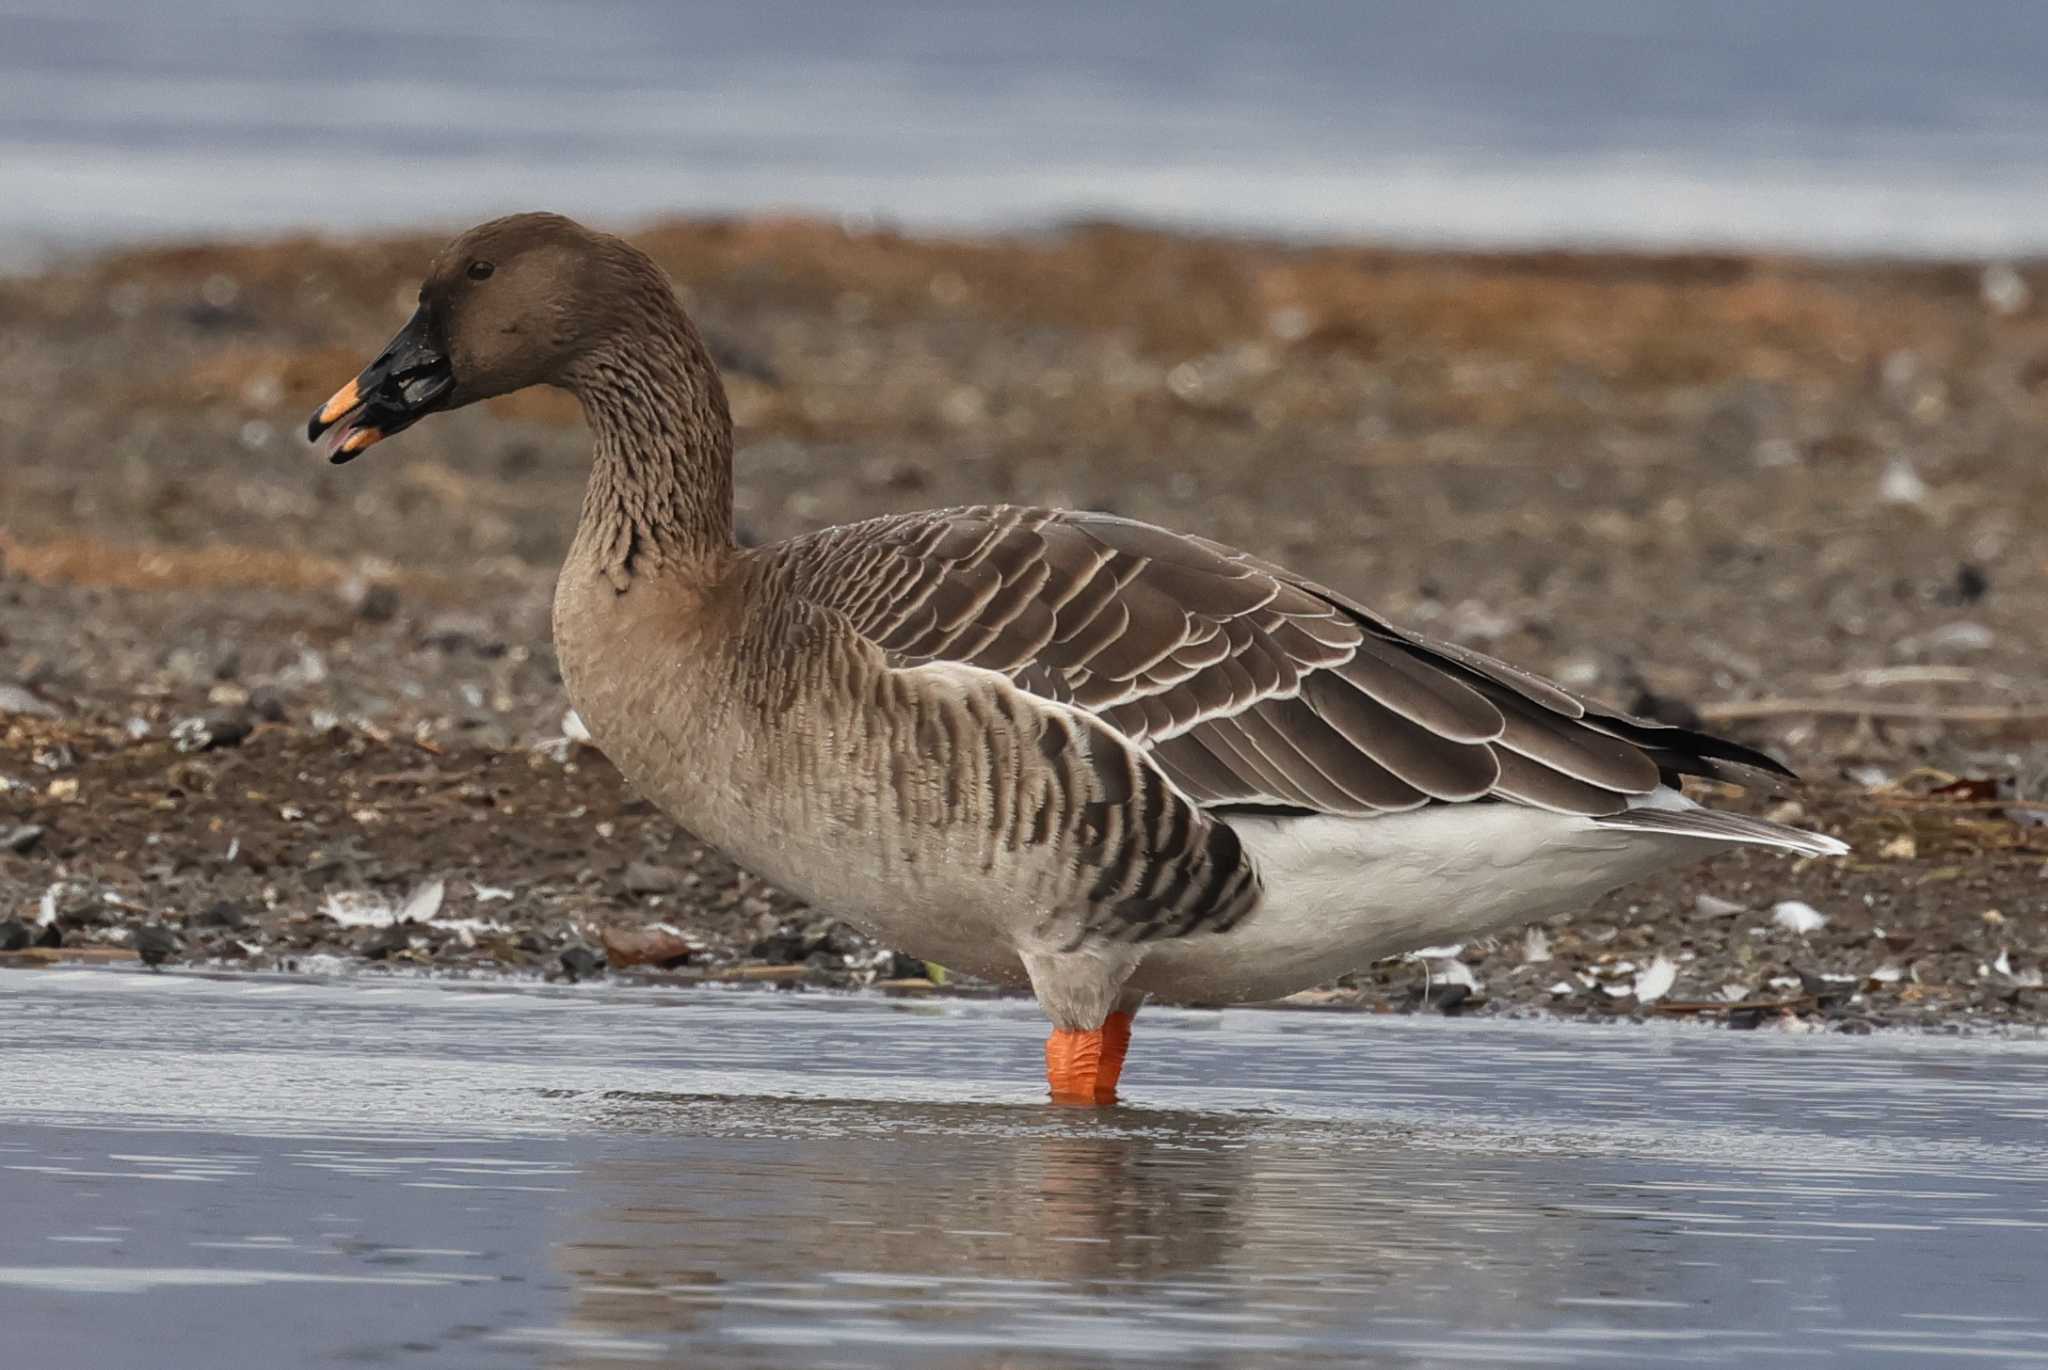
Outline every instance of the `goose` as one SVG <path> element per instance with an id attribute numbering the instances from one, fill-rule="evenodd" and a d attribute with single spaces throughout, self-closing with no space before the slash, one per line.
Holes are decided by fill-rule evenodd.
<path id="1" fill-rule="evenodd" d="M 1032 992 L 1052 1024 L 1044 1058 L 1051 1099 L 1066 1105 L 1114 1104 L 1135 1014 L 1148 997 L 1200 1005 L 1271 1000 L 1425 945 L 1484 937 L 1585 904 L 1610 889 L 1740 844 L 1816 858 L 1849 850 L 1834 838 L 1703 806 L 1681 791 L 1684 776 L 1775 786 L 1792 773 L 1759 750 L 1625 714 L 1505 662 L 1394 626 L 1348 595 L 1222 543 L 1106 514 L 994 504 L 884 516 L 744 549 L 733 538 L 733 428 L 718 371 L 662 269 L 631 243 L 554 214 L 522 213 L 480 224 L 455 238 L 429 265 L 413 316 L 380 355 L 317 410 L 307 431 L 340 464 L 433 414 L 539 384 L 567 389 L 582 405 L 594 446 L 582 511 L 556 587 L 551 626 L 569 703 L 627 781 L 685 828 L 762 876 L 909 955 Z"/>

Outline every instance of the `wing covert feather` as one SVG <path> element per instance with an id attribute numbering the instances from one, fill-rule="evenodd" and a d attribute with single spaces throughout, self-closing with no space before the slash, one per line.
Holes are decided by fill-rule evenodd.
<path id="1" fill-rule="evenodd" d="M 1262 560 L 1214 542 L 1110 516 L 991 505 L 889 517 L 834 528 L 754 552 L 801 597 L 837 612 L 905 665 L 948 660 L 1003 673 L 1026 691 L 1094 713 L 1200 806 L 1260 805 L 1364 816 L 1436 803 L 1497 800 L 1586 815 L 1606 815 L 1683 773 L 1752 778 L 1789 773 L 1763 754 L 1701 734 L 1638 720 L 1583 700 L 1557 684 L 1459 645 L 1432 641 L 1391 626 L 1354 601 Z"/>

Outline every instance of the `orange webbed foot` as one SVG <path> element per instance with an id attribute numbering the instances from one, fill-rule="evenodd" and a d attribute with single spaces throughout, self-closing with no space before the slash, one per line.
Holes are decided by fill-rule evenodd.
<path id="1" fill-rule="evenodd" d="M 1133 1014 L 1126 1012 L 1111 1013 L 1101 1028 L 1093 1030 L 1055 1029 L 1046 1043 L 1047 1074 L 1052 1101 L 1060 1105 L 1105 1106 L 1117 1103 L 1116 1087 L 1129 1043 Z"/>

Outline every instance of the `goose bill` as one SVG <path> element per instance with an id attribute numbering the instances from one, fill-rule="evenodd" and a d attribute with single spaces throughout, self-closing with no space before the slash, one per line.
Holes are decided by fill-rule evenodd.
<path id="1" fill-rule="evenodd" d="M 421 308 L 366 369 L 342 387 L 315 412 L 308 424 L 308 440 L 319 441 L 325 433 L 325 449 L 334 464 L 347 462 L 378 441 L 398 433 L 442 406 L 455 386 L 451 366 L 426 309 Z"/>

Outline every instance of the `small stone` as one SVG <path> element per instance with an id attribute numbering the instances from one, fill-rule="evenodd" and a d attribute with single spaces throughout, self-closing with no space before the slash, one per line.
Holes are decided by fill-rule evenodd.
<path id="1" fill-rule="evenodd" d="M 278 723 L 286 721 L 288 714 L 285 704 L 276 691 L 268 687 L 259 687 L 251 692 L 248 702 L 249 711 L 257 718 L 266 722 Z"/>
<path id="2" fill-rule="evenodd" d="M 1929 487 L 1906 458 L 1896 456 L 1888 466 L 1879 484 L 1879 497 L 1887 504 L 1918 505 L 1925 502 L 1929 494 Z"/>
<path id="3" fill-rule="evenodd" d="M 941 977 L 933 975 L 932 968 L 920 959 L 896 952 L 890 952 L 886 963 L 878 967 L 880 978 L 897 981 L 924 978 L 936 982 Z"/>
<path id="4" fill-rule="evenodd" d="M 0 920 L 0 953 L 18 951 L 28 947 L 35 941 L 34 930 L 19 919 Z"/>
<path id="5" fill-rule="evenodd" d="M 1980 296 L 1989 312 L 2001 317 L 2008 317 L 2024 312 L 2032 301 L 2033 293 L 2024 276 L 2011 264 L 2004 262 L 1994 262 L 1985 267 L 1980 277 Z"/>
<path id="6" fill-rule="evenodd" d="M 171 736 L 175 747 L 179 752 L 190 753 L 239 746 L 253 731 L 253 723 L 248 714 L 240 710 L 184 719 L 173 726 Z"/>
<path id="7" fill-rule="evenodd" d="M 1430 997 L 1430 1004 L 1445 1016 L 1457 1016 L 1463 1011 L 1475 991 L 1469 984 L 1451 983 L 1437 988 Z"/>
<path id="8" fill-rule="evenodd" d="M 1944 624 L 1925 633 L 1898 641 L 1895 650 L 1900 657 L 1935 656 L 1955 657 L 1983 652 L 1996 646 L 1997 638 L 1995 631 L 1983 623 L 1965 620 Z"/>
<path id="9" fill-rule="evenodd" d="M 1802 992 L 1814 999 L 1817 1007 L 1826 1010 L 1845 1004 L 1852 996 L 1855 985 L 1853 981 L 1836 981 L 1802 969 L 1797 973 Z"/>
<path id="10" fill-rule="evenodd" d="M 153 968 L 158 967 L 180 950 L 180 940 L 169 930 L 158 924 L 148 924 L 134 931 L 130 942 L 144 965 Z"/>
<path id="11" fill-rule="evenodd" d="M 623 886 L 629 894 L 646 896 L 671 893 L 679 888 L 680 880 L 677 872 L 670 868 L 646 861 L 634 861 L 627 866 L 623 875 Z"/>
<path id="12" fill-rule="evenodd" d="M 445 652 L 468 650 L 480 656 L 493 657 L 503 654 L 507 647 L 502 638 L 483 615 L 463 612 L 448 612 L 436 616 L 426 625 L 422 636 L 425 644 Z"/>
<path id="13" fill-rule="evenodd" d="M 381 929 L 358 947 L 358 953 L 367 959 L 380 961 L 410 949 L 411 935 L 406 924 L 395 922 Z"/>
<path id="14" fill-rule="evenodd" d="M 51 745 L 37 747 L 32 754 L 32 761 L 38 768 L 53 772 L 58 772 L 74 769 L 79 763 L 77 752 L 68 744 L 59 742 Z"/>
<path id="15" fill-rule="evenodd" d="M 1757 1030 L 1762 1025 L 1764 1010 L 1755 1006 L 1731 1010 L 1727 1015 L 1726 1024 L 1729 1029 L 1741 1031 Z"/>
<path id="16" fill-rule="evenodd" d="M 685 963 L 695 950 L 680 932 L 664 927 L 640 928 L 607 924 L 600 929 L 600 939 L 610 966 L 650 965 L 671 968 Z"/>
<path id="17" fill-rule="evenodd" d="M 243 911 L 234 904 L 223 901 L 214 903 L 188 921 L 196 925 L 233 930 L 244 927 L 248 920 Z"/>
<path id="18" fill-rule="evenodd" d="M 1785 900 L 1774 905 L 1772 913 L 1773 922 L 1780 928 L 1802 936 L 1819 930 L 1827 924 L 1827 917 L 1808 903 L 1795 900 Z"/>
<path id="19" fill-rule="evenodd" d="M 352 580 L 344 588 L 344 596 L 357 616 L 367 622 L 388 622 L 396 616 L 401 601 L 396 588 L 388 583 Z"/>
<path id="20" fill-rule="evenodd" d="M 0 715 L 10 714 L 51 719 L 61 718 L 62 712 L 58 707 L 43 699 L 22 686 L 10 683 L 0 683 Z"/>
<path id="21" fill-rule="evenodd" d="M 606 964 L 603 958 L 588 947 L 578 944 L 567 948 L 560 954 L 559 961 L 563 973 L 572 983 L 597 976 L 603 972 Z"/>
<path id="22" fill-rule="evenodd" d="M 31 851 L 38 845 L 45 834 L 45 829 L 39 825 L 28 824 L 15 827 L 0 835 L 0 849 L 17 854 L 25 854 Z"/>
<path id="23" fill-rule="evenodd" d="M 1656 693 L 1646 688 L 1640 688 L 1634 696 L 1628 711 L 1637 717 L 1654 722 L 1684 729 L 1699 730 L 1704 727 L 1703 719 L 1695 707 L 1682 699 Z"/>

